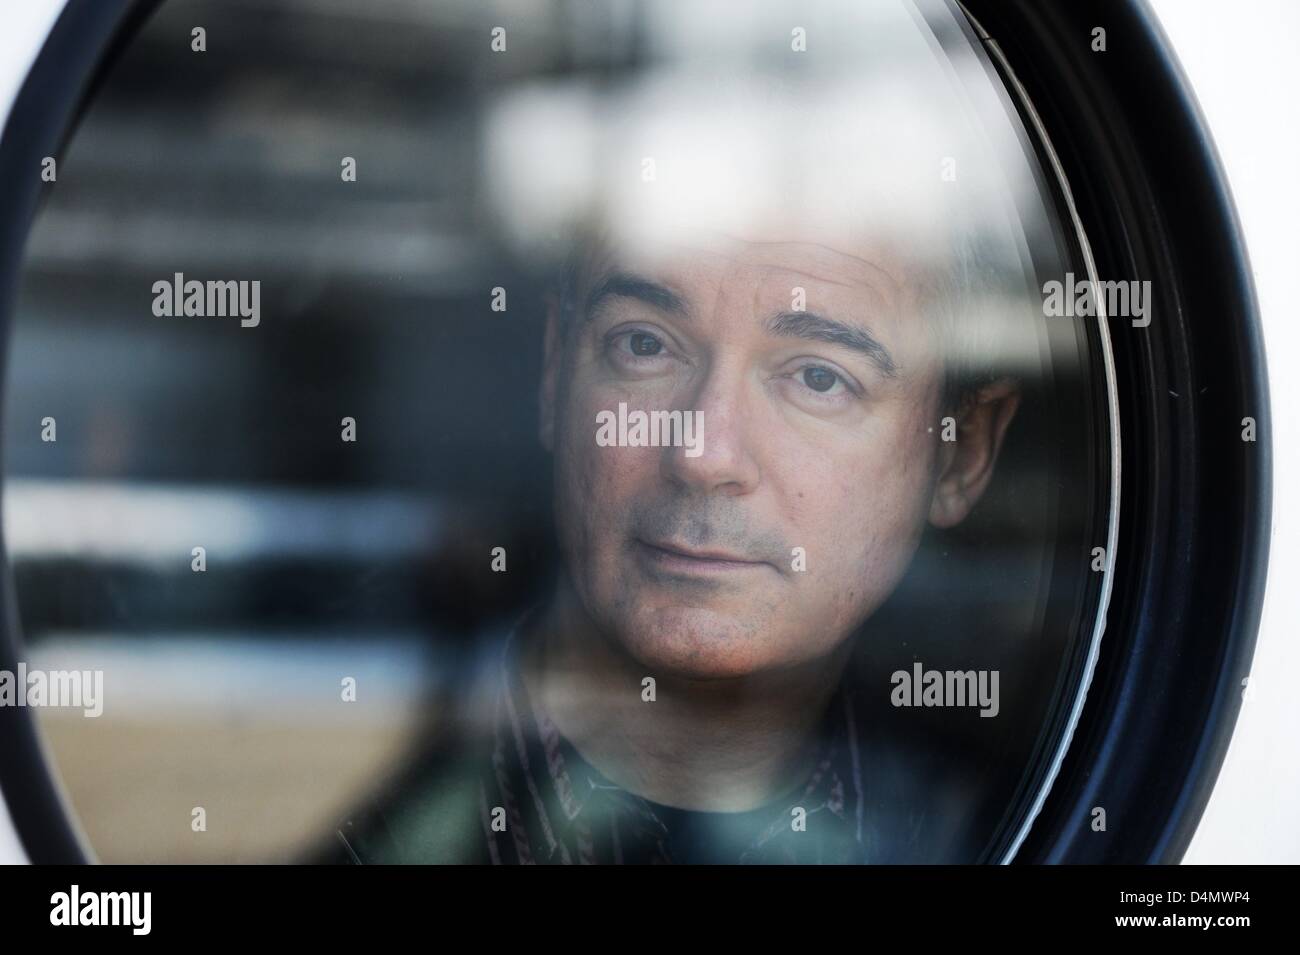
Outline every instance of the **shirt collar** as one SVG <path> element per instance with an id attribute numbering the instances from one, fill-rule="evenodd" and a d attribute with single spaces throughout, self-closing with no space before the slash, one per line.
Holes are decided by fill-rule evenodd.
<path id="1" fill-rule="evenodd" d="M 533 608 L 509 631 L 498 656 L 498 689 L 490 765 L 483 785 L 485 819 L 493 796 L 506 810 L 506 831 L 486 830 L 494 861 L 585 863 L 673 862 L 667 846 L 668 828 L 647 800 L 613 783 L 585 760 L 542 709 L 533 705 L 521 675 L 522 632 L 538 610 Z M 842 683 L 830 702 L 820 728 L 816 765 L 805 782 L 757 832 L 735 862 L 864 862 L 866 851 L 863 833 L 864 798 L 851 692 Z M 797 820 L 795 809 L 803 809 L 803 820 Z"/>

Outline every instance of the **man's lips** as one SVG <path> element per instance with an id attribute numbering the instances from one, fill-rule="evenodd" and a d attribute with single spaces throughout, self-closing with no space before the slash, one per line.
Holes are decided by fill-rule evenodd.
<path id="1" fill-rule="evenodd" d="M 754 560 L 730 552 L 713 549 L 698 549 L 676 543 L 664 541 L 649 542 L 638 538 L 637 543 L 649 558 L 662 565 L 698 572 L 737 570 L 758 568 L 767 565 L 766 561 Z"/>

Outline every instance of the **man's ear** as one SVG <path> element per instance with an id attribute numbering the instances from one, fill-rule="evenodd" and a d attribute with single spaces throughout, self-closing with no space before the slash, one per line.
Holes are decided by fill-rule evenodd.
<path id="1" fill-rule="evenodd" d="M 554 451 L 553 443 L 554 439 L 556 387 L 559 373 L 561 328 L 559 299 L 555 292 L 548 292 L 544 297 L 546 308 L 543 363 L 539 389 L 539 440 L 548 451 Z"/>
<path id="2" fill-rule="evenodd" d="M 928 520 L 937 528 L 950 528 L 964 520 L 986 489 L 991 479 L 1005 433 L 1019 406 L 1021 393 L 1018 383 L 1011 379 L 1000 379 L 980 388 L 964 405 L 956 416 L 955 440 L 940 442 L 937 479 Z"/>

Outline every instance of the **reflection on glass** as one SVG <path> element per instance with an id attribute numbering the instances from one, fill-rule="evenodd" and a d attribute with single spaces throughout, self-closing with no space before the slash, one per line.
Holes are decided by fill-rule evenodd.
<path id="1" fill-rule="evenodd" d="M 93 103 L 32 236 L 10 364 L 5 523 L 33 665 L 105 671 L 105 714 L 91 721 L 49 708 L 41 720 L 90 843 L 105 861 L 312 859 L 351 862 L 970 862 L 1002 859 L 1042 785 L 1093 634 L 1091 555 L 1104 450 L 1094 410 L 1098 384 L 1082 319 L 1044 316 L 1042 283 L 1078 267 L 1030 136 L 961 11 L 937 0 L 731 4 L 506 4 L 486 13 L 477 4 L 279 0 L 274 5 L 171 0 L 143 30 Z M 159 281 L 185 302 L 187 282 L 259 282 L 259 321 L 211 313 L 209 297 L 161 316 L 151 306 Z M 179 40 L 197 22 L 218 39 L 200 59 Z M 58 441 L 42 441 L 29 422 L 56 418 Z"/>

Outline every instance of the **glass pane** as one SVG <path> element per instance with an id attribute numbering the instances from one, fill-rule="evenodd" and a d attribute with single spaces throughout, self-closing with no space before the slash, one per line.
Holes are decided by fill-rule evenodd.
<path id="1" fill-rule="evenodd" d="M 40 722 L 81 825 L 102 861 L 976 862 L 1006 859 L 1047 783 L 1084 685 L 1108 562 L 1111 448 L 1101 326 L 1047 291 L 1089 276 L 1043 144 L 959 7 L 938 0 L 730 3 L 169 0 L 126 47 L 75 130 L 30 240 L 7 374 L 4 521 L 33 672 L 85 671 L 94 705 L 40 707 Z"/>

